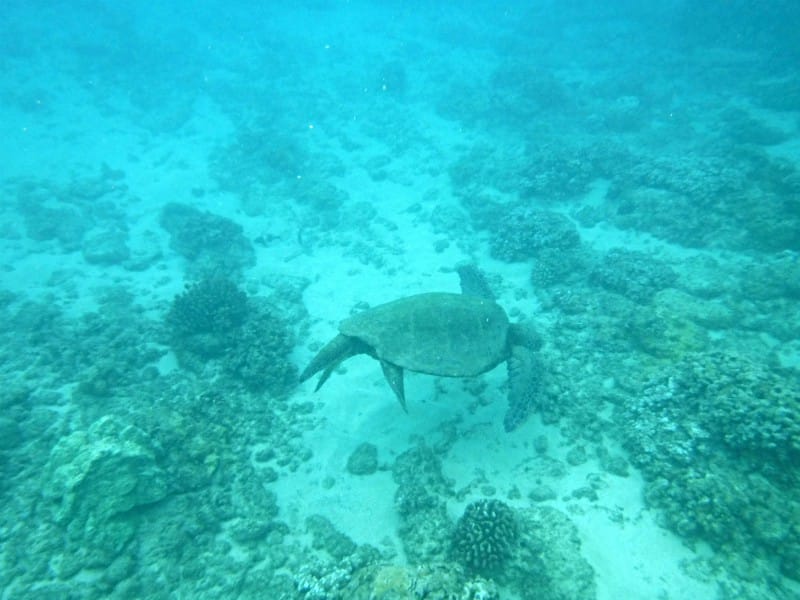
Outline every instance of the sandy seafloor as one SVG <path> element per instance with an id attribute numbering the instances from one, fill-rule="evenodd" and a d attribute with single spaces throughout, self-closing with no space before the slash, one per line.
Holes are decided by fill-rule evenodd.
<path id="1" fill-rule="evenodd" d="M 708 227 L 700 243 L 680 243 L 681 218 L 659 205 L 652 230 L 613 217 L 611 188 L 630 190 L 614 179 L 613 168 L 588 173 L 574 161 L 597 161 L 599 140 L 612 140 L 643 161 L 712 161 L 735 155 L 734 172 L 750 161 L 781 169 L 782 182 L 749 201 L 771 203 L 778 223 L 799 222 L 800 105 L 769 106 L 748 92 L 778 83 L 798 95 L 800 80 L 777 60 L 787 48 L 762 46 L 757 34 L 736 45 L 723 33 L 683 40 L 671 50 L 648 38 L 650 17 L 589 8 L 558 16 L 558 8 L 449 11 L 317 2 L 283 15 L 257 11 L 252 20 L 245 5 L 218 21 L 207 4 L 200 13 L 126 15 L 122 8 L 94 12 L 88 2 L 58 32 L 59 7 L 38 11 L 17 7 L 3 55 L 0 136 L 4 353 L 19 353 L 33 330 L 17 320 L 26 301 L 55 307 L 67 321 L 100 310 L 110 291 L 124 289 L 139 307 L 135 319 L 161 329 L 174 297 L 197 277 L 158 220 L 165 205 L 173 201 L 221 216 L 241 226 L 256 259 L 229 275 L 248 295 L 270 297 L 282 284 L 303 293 L 291 363 L 301 369 L 358 303 L 376 304 L 424 291 L 459 291 L 454 265 L 470 259 L 488 275 L 511 319 L 532 322 L 543 338 L 542 363 L 573 384 L 550 393 L 570 404 L 572 394 L 637 395 L 636 386 L 685 359 L 685 352 L 740 354 L 794 387 L 800 365 L 798 285 L 754 299 L 738 279 L 768 271 L 780 280 L 797 274 L 798 237 L 779 230 L 777 246 L 769 230 L 725 237 L 742 223 L 710 207 L 708 219 L 687 218 L 685 228 Z M 514 432 L 503 432 L 506 371 L 502 365 L 482 377 L 485 387 L 415 373 L 406 374 L 407 415 L 402 413 L 374 359 L 354 357 L 316 393 L 313 380 L 294 387 L 278 401 L 267 392 L 240 392 L 253 404 L 314 405 L 293 443 L 309 455 L 263 485 L 277 498 L 278 516 L 301 557 L 307 517 L 321 514 L 356 543 L 382 548 L 386 564 L 405 564 L 391 465 L 399 455 L 421 442 L 438 449 L 443 475 L 456 493 L 446 498 L 447 513 L 456 522 L 469 502 L 491 496 L 521 510 L 536 504 L 527 494 L 542 482 L 556 493 L 543 503 L 561 511 L 576 527 L 582 557 L 593 568 L 596 598 L 790 598 L 800 589 L 766 541 L 753 550 L 754 572 L 744 576 L 738 566 L 748 559 L 740 538 L 729 544 L 701 531 L 682 536 L 645 497 L 645 478 L 611 423 L 615 402 L 597 400 L 597 418 L 608 424 L 602 446 L 629 461 L 626 477 L 608 472 L 572 423 L 581 421 L 567 410 L 544 422 L 538 409 Z M 535 287 L 530 278 L 537 256 L 511 262 L 496 255 L 497 231 L 463 203 L 468 195 L 485 195 L 488 203 L 564 215 L 579 233 L 581 248 L 596 259 L 615 248 L 641 252 L 678 273 L 660 292 L 675 290 L 733 313 L 695 334 L 705 341 L 674 353 L 631 342 L 629 361 L 587 361 L 586 341 L 574 319 L 565 329 L 557 295 Z M 142 553 L 121 582 L 93 588 L 107 566 L 88 563 L 68 577 L 40 567 L 23 542 L 66 524 L 45 525 L 39 478 L 54 468 L 53 448 L 73 431 L 86 430 L 106 410 L 136 424 L 135 414 L 121 409 L 137 385 L 121 377 L 120 394 L 73 401 L 85 376 L 79 367 L 38 378 L 39 362 L 22 372 L 3 372 L 6 390 L 26 388 L 25 408 L 4 400 L 14 441 L 3 445 L 5 511 L 0 538 L 4 600 L 72 589 L 75 598 L 131 593 L 157 597 L 146 587 L 124 587 L 147 571 Z M 200 372 L 184 368 L 163 332 L 150 342 L 159 352 L 152 362 L 167 391 L 174 380 L 198 390 L 220 377 L 213 364 Z M 540 142 L 557 157 L 547 164 L 548 180 L 522 198 L 507 162 Z M 91 215 L 78 241 L 33 231 L 36 219 L 27 203 Z M 203 564 L 213 570 L 218 551 L 251 568 L 259 559 L 258 541 L 232 542 L 221 522 Z M 121 232 L 129 257 L 87 262 L 85 241 L 98 230 Z M 349 456 L 364 441 L 378 447 L 378 472 L 360 477 L 345 470 Z M 46 391 L 54 392 L 51 433 L 27 431 L 32 405 Z M 205 583 L 165 575 L 163 597 L 203 597 Z M 739 178 L 693 197 L 678 186 L 662 186 L 700 208 L 713 194 L 744 194 Z M 287 144 L 288 168 L 276 151 L 254 159 L 239 135 L 246 131 L 266 146 Z M 570 108 L 543 99 L 526 78 L 539 77 L 565 90 Z M 251 461 L 267 441 L 250 436 L 246 444 L 232 436 L 237 458 Z M 736 139 L 738 122 L 768 129 L 778 140 Z M 547 439 L 547 458 L 566 467 L 556 477 L 543 473 L 536 440 Z M 311 201 L 298 197 L 299 181 L 312 178 L 329 186 Z M 692 268 L 708 259 L 719 279 L 699 285 Z M 564 285 L 587 298 L 598 280 L 587 275 Z M 455 182 L 454 166 L 474 159 L 468 184 Z M 786 505 L 798 505 L 796 482 L 779 487 Z M 98 180 L 107 188 L 74 201 L 70 195 Z M 633 103 L 643 111 L 605 118 L 607 109 Z M 572 168 L 587 182 L 575 185 L 551 175 Z M 617 38 L 643 45 L 621 58 Z M 585 447 L 588 458 L 571 465 L 567 453 Z M 534 174 L 546 162 L 541 151 L 527 161 Z M 212 597 L 252 597 L 220 586 Z M 572 492 L 596 481 L 593 500 Z M 784 322 L 783 328 L 760 327 L 758 316 Z M 610 366 L 635 371 L 641 362 L 649 375 L 606 371 Z M 314 213 L 337 214 L 333 224 L 318 223 Z M 797 545 L 797 531 L 770 542 Z M 570 335 L 583 349 L 570 364 Z M 326 207 L 326 192 L 341 196 L 340 204 Z M 634 203 L 633 212 L 645 223 L 649 211 Z M 754 74 L 761 59 L 776 72 Z M 579 215 L 598 208 L 600 216 L 588 222 Z M 502 588 L 500 597 L 519 597 L 513 586 Z M 314 595 L 297 584 L 297 597 L 338 597 Z M 367 205 L 375 215 L 351 222 Z M 781 439 L 798 449 L 796 432 Z M 551 16 L 550 27 L 527 20 Z M 220 175 L 236 171 L 239 186 Z M 120 173 L 108 182 L 103 165 Z M 148 257 L 132 269 L 130 257 Z M 655 314 L 675 308 L 666 301 Z"/>

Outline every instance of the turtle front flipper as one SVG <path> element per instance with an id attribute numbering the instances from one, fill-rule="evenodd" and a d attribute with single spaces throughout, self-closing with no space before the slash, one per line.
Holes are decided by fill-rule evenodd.
<path id="1" fill-rule="evenodd" d="M 504 420 L 504 427 L 507 432 L 512 431 L 525 421 L 534 408 L 540 391 L 540 365 L 535 353 L 530 349 L 523 346 L 513 346 L 507 362 L 509 379 L 508 402 L 508 407 Z"/>
<path id="2" fill-rule="evenodd" d="M 315 391 L 319 390 L 337 366 L 346 359 L 358 354 L 367 353 L 368 349 L 363 342 L 353 337 L 339 334 L 320 350 L 300 375 L 299 380 L 302 383 L 323 369 L 323 373 L 318 382 Z"/>
<path id="3" fill-rule="evenodd" d="M 408 413 L 404 395 L 404 388 L 403 369 L 400 367 L 394 364 L 384 360 L 380 360 L 380 362 L 385 378 L 396 395 L 404 411 Z"/>

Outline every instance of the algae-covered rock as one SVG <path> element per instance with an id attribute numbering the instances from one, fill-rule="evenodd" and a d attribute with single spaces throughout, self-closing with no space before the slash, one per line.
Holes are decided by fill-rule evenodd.
<path id="1" fill-rule="evenodd" d="M 180 203 L 169 203 L 162 209 L 159 221 L 161 225 L 170 235 L 170 247 L 187 260 L 187 268 L 196 273 L 235 273 L 255 263 L 255 254 L 252 244 L 244 235 L 242 226 L 227 218 Z"/>
<path id="2" fill-rule="evenodd" d="M 375 473 L 378 467 L 378 462 L 377 447 L 373 444 L 365 442 L 359 445 L 351 454 L 347 462 L 347 469 L 351 474 L 358 475 L 369 475 Z"/>
<path id="3" fill-rule="evenodd" d="M 505 570 L 509 585 L 525 600 L 589 600 L 596 597 L 596 587 L 593 569 L 581 554 L 581 544 L 577 529 L 566 515 L 554 508 L 546 506 L 537 506 L 533 508 L 515 511 L 520 531 L 519 547 Z"/>
<path id="4" fill-rule="evenodd" d="M 451 545 L 452 522 L 448 516 L 446 503 L 444 499 L 453 495 L 451 486 L 442 474 L 440 458 L 432 449 L 424 445 L 419 445 L 408 450 L 397 457 L 392 470 L 393 477 L 398 486 L 395 498 L 395 503 L 399 516 L 398 533 L 403 545 L 403 549 L 410 564 L 422 564 L 445 560 Z"/>
<path id="5" fill-rule="evenodd" d="M 721 299 L 711 300 L 701 299 L 684 292 L 674 289 L 666 289 L 657 294 L 655 300 L 656 305 L 661 312 L 670 314 L 677 318 L 691 321 L 703 328 L 713 330 L 720 330 L 734 328 L 740 323 L 740 317 L 734 309 Z"/>
<path id="6" fill-rule="evenodd" d="M 528 498 L 533 502 L 543 502 L 557 499 L 557 494 L 553 488 L 545 484 L 539 484 L 534 486 L 528 494 Z"/>
<path id="7" fill-rule="evenodd" d="M 123 230 L 111 229 L 96 232 L 88 236 L 83 240 L 82 247 L 82 253 L 85 260 L 90 264 L 109 265 L 119 264 L 128 259 L 130 255 L 130 251 L 127 245 L 127 232 Z"/>
<path id="8" fill-rule="evenodd" d="M 720 263 L 717 259 L 709 255 L 702 254 L 686 257 L 682 262 L 682 267 L 678 273 L 677 287 L 696 298 L 706 300 L 720 297 L 735 291 L 738 285 L 738 278 L 731 272 L 729 267 Z"/>
<path id="9" fill-rule="evenodd" d="M 312 546 L 316 549 L 323 550 L 336 560 L 341 560 L 355 552 L 358 546 L 345 534 L 336 529 L 329 519 L 321 515 L 311 515 L 306 520 L 306 525 L 313 538 Z"/>
<path id="10" fill-rule="evenodd" d="M 408 568 L 398 565 L 382 565 L 374 571 L 374 578 L 372 578 L 372 589 L 370 590 L 369 597 L 387 598 L 413 598 L 412 594 L 413 586 L 413 575 Z"/>
<path id="11" fill-rule="evenodd" d="M 611 292 L 619 294 L 639 304 L 646 304 L 656 293 L 673 285 L 677 279 L 677 275 L 670 266 L 644 253 L 620 248 L 614 248 L 607 253 L 591 273 L 590 280 L 595 284 Z"/>
<path id="12" fill-rule="evenodd" d="M 101 522 L 139 506 L 163 499 L 167 494 L 166 478 L 157 463 L 150 441 L 143 431 L 112 416 L 105 416 L 91 425 L 87 431 L 77 431 L 61 439 L 52 450 L 44 482 L 43 494 L 54 502 L 53 515 L 56 521 L 63 523 L 77 520 Z"/>
<path id="13" fill-rule="evenodd" d="M 533 210 L 526 206 L 518 206 L 498 216 L 490 238 L 490 248 L 493 256 L 507 262 L 525 261 L 545 250 L 553 250 L 561 252 L 572 250 L 580 245 L 580 237 L 576 227 L 569 219 L 560 213 L 549 211 Z"/>
<path id="14" fill-rule="evenodd" d="M 42 493 L 49 504 L 45 510 L 50 521 L 65 534 L 60 553 L 52 558 L 59 576 L 68 577 L 86 567 L 107 567 L 125 548 L 134 536 L 136 528 L 134 509 L 162 500 L 167 494 L 166 478 L 156 459 L 156 454 L 147 435 L 139 429 L 111 416 L 104 416 L 94 423 L 85 431 L 76 431 L 62 438 L 52 450 L 44 475 Z"/>
<path id="15" fill-rule="evenodd" d="M 626 324 L 626 330 L 633 344 L 641 351 L 659 359 L 668 359 L 673 360 L 682 358 L 688 354 L 705 350 L 709 343 L 708 333 L 705 329 L 693 321 L 672 312 L 669 305 L 658 304 L 635 308 Z"/>
<path id="16" fill-rule="evenodd" d="M 231 338 L 231 345 L 222 356 L 222 365 L 226 372 L 244 383 L 247 388 L 254 392 L 266 392 L 275 397 L 285 396 L 297 383 L 297 370 L 290 358 L 295 342 L 294 333 L 286 316 L 267 300 L 252 296 L 248 301 L 248 315 L 245 323 Z"/>
<path id="17" fill-rule="evenodd" d="M 372 564 L 358 570 L 353 575 L 341 598 L 349 600 L 416 600 L 420 598 L 472 600 L 500 600 L 500 595 L 497 585 L 490 580 L 480 577 L 469 578 L 461 567 L 454 563 L 435 562 L 421 565 L 416 567 L 390 564 Z"/>

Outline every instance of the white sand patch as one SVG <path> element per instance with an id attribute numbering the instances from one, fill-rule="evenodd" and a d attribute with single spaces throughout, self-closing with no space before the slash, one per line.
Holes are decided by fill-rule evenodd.
<path id="1" fill-rule="evenodd" d="M 564 461 L 567 448 L 556 427 L 543 425 L 537 417 L 533 417 L 517 431 L 505 435 L 496 424 L 477 427 L 456 443 L 445 463 L 445 474 L 455 479 L 457 489 L 474 482 L 487 481 L 497 490 L 498 497 L 520 508 L 529 505 L 527 494 L 534 485 L 547 484 L 556 492 L 557 498 L 546 503 L 566 513 L 578 528 L 582 543 L 582 553 L 596 571 L 599 599 L 624 598 L 705 598 L 714 596 L 714 586 L 696 581 L 683 572 L 680 562 L 697 558 L 697 554 L 688 548 L 673 534 L 656 525 L 653 514 L 642 505 L 642 479 L 634 470 L 629 477 L 620 477 L 604 473 L 594 458 L 579 466 L 571 466 L 563 477 L 544 477 L 535 465 L 539 459 L 529 443 L 534 437 L 542 435 L 548 439 L 548 456 Z M 599 498 L 596 502 L 571 497 L 571 491 L 598 479 L 604 483 L 597 491 Z M 460 516 L 464 505 L 481 496 L 479 484 L 464 502 L 450 507 L 453 518 Z M 516 488 L 522 495 L 521 499 L 507 499 L 508 492 Z"/>
<path id="2" fill-rule="evenodd" d="M 397 521 L 394 505 L 395 486 L 388 471 L 360 478 L 346 473 L 346 460 L 358 444 L 367 441 L 377 445 L 381 464 L 389 464 L 419 437 L 433 444 L 441 438 L 441 425 L 460 415 L 459 437 L 443 461 L 443 473 L 454 481 L 455 489 L 471 488 L 464 502 L 450 502 L 449 510 L 453 519 L 459 518 L 465 504 L 481 496 L 485 485 L 495 489 L 498 497 L 505 500 L 512 489 L 520 490 L 522 498 L 508 501 L 516 506 L 529 506 L 527 492 L 539 482 L 551 485 L 559 497 L 550 503 L 568 514 L 578 528 L 583 544 L 583 554 L 596 571 L 599 598 L 713 598 L 715 586 L 699 582 L 686 575 L 680 564 L 698 557 L 673 534 L 656 525 L 653 514 L 643 506 L 641 477 L 634 470 L 627 479 L 602 472 L 595 459 L 568 469 L 565 476 L 549 480 L 531 466 L 536 460 L 532 439 L 543 434 L 549 439 L 549 455 L 563 461 L 567 448 L 556 427 L 543 425 L 536 415 L 511 435 L 503 431 L 502 420 L 506 405 L 502 386 L 506 377 L 504 365 L 483 376 L 486 381 L 485 402 L 477 404 L 456 380 L 441 380 L 423 375 L 407 374 L 406 387 L 409 415 L 403 414 L 375 361 L 363 356 L 347 361 L 345 374 L 334 374 L 318 393 L 310 395 L 315 381 L 305 383 L 298 398 L 316 400 L 323 423 L 305 438 L 315 455 L 299 472 L 280 479 L 277 486 L 282 505 L 298 524 L 307 514 L 322 513 L 357 541 L 381 545 L 388 535 L 400 549 L 394 533 Z M 332 253 L 312 257 L 321 274 L 307 290 L 304 299 L 315 323 L 312 334 L 322 343 L 335 333 L 336 323 L 361 299 L 374 304 L 409 293 L 439 289 L 458 290 L 457 275 L 440 271 L 442 258 L 420 244 L 417 251 L 404 254 L 408 268 L 390 275 L 362 267 L 351 273 Z M 504 264 L 482 256 L 480 266 L 503 277 L 505 286 L 501 300 L 508 310 L 515 307 L 536 320 L 534 295 L 526 295 L 528 264 Z M 605 483 L 596 502 L 570 497 L 572 490 L 587 485 L 587 476 L 602 478 Z M 407 249 L 424 237 L 413 229 L 406 229 Z M 328 476 L 336 481 L 330 489 L 324 489 L 322 482 Z"/>

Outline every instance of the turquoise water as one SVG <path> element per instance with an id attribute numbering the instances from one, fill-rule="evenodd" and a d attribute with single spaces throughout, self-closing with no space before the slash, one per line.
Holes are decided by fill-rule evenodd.
<path id="1" fill-rule="evenodd" d="M 252 3 L 11 2 L 0 9 L 0 312 L 0 598 L 571 599 L 795 598 L 800 596 L 800 168 L 800 5 L 784 1 L 463 3 L 459 4 L 299 1 L 288 8 Z M 429 292 L 450 292 L 378 308 L 381 304 Z"/>

